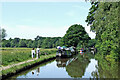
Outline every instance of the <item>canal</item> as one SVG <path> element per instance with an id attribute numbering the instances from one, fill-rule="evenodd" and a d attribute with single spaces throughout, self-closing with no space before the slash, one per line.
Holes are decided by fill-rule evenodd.
<path id="1" fill-rule="evenodd" d="M 118 67 L 108 63 L 104 61 L 103 60 L 101 64 L 100 61 L 99 61 L 95 59 L 93 54 L 89 52 L 87 52 L 82 55 L 78 54 L 74 56 L 71 58 L 57 58 L 54 60 L 52 60 L 48 62 L 38 65 L 35 66 L 37 67 L 34 67 L 28 70 L 26 70 L 11 77 L 12 78 L 17 78 L 15 79 L 24 78 L 118 78 L 118 72 L 117 74 L 118 68 Z M 106 69 L 107 68 L 109 69 Z"/>

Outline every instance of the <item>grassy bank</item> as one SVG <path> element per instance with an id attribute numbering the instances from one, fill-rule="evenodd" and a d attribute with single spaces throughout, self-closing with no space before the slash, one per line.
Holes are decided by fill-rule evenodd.
<path id="1" fill-rule="evenodd" d="M 32 59 L 31 56 L 31 52 L 32 48 L 1 48 L 2 50 L 2 66 L 5 66 L 17 63 L 28 60 L 28 59 Z M 51 54 L 56 52 L 56 49 L 40 49 L 41 56 L 42 55 L 44 55 L 44 53 Z"/>
<path id="2" fill-rule="evenodd" d="M 43 55 L 38 59 L 34 61 L 28 63 L 22 64 L 18 66 L 12 67 L 6 70 L 2 70 L 2 76 L 3 78 L 6 77 L 13 75 L 26 69 L 30 68 L 34 66 L 38 66 L 36 65 L 39 64 L 43 62 L 49 61 L 49 59 L 55 58 L 56 54 L 57 53 L 53 53 L 48 55 Z"/>
<path id="3" fill-rule="evenodd" d="M 1 66 L 3 67 L 19 63 L 24 61 L 31 60 L 32 59 L 31 54 L 31 52 L 32 48 L 0 48 L 2 51 L 2 65 Z M 40 52 L 41 54 L 39 59 L 26 63 L 18 65 L 18 66 L 11 67 L 7 69 L 3 70 L 2 69 L 2 73 L 0 73 L 0 75 L 4 76 L 14 74 L 22 70 L 22 69 L 26 69 L 30 67 L 30 66 L 34 66 L 38 63 L 42 63 L 40 62 L 47 60 L 51 58 L 54 58 L 56 55 L 56 51 L 58 50 L 54 49 L 40 49 Z M 47 53 L 47 55 L 43 54 L 46 53 Z"/>

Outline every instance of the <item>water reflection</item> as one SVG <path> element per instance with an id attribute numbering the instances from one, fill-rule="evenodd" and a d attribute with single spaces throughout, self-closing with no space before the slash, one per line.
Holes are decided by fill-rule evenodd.
<path id="1" fill-rule="evenodd" d="M 58 68 L 62 67 L 66 67 L 67 63 L 67 60 L 68 62 L 69 58 L 62 58 L 62 59 L 58 57 L 57 59 L 56 57 L 57 66 Z"/>
<path id="2" fill-rule="evenodd" d="M 73 61 L 69 64 L 66 66 L 66 70 L 70 76 L 75 78 L 80 77 L 80 79 L 83 75 L 84 77 L 85 70 L 88 65 L 90 62 L 88 58 L 82 55 L 83 56 L 79 55 L 77 59 Z"/>
<path id="3" fill-rule="evenodd" d="M 35 70 L 31 71 L 32 75 L 34 75 L 36 73 L 37 76 L 39 76 L 40 71 L 40 67 L 36 69 L 36 72 Z"/>
<path id="4" fill-rule="evenodd" d="M 97 70 L 98 68 L 98 72 L 93 72 L 92 76 L 93 74 L 96 78 L 99 74 L 100 79 L 101 78 L 120 78 L 119 73 L 120 73 L 119 68 L 119 66 L 118 66 L 120 63 L 118 62 L 110 62 L 104 59 L 99 59 L 98 65 Z"/>
<path id="5" fill-rule="evenodd" d="M 98 64 L 97 66 L 98 62 L 98 61 L 94 59 L 90 59 L 90 62 L 85 71 L 84 76 L 81 77 L 84 78 L 98 78 L 98 76 L 94 76 L 93 74 L 94 72 L 98 73 L 98 68 L 97 70 Z"/>
<path id="6" fill-rule="evenodd" d="M 36 68 L 37 76 L 38 76 L 40 72 L 40 68 L 38 68 L 37 70 Z"/>
<path id="7" fill-rule="evenodd" d="M 73 61 L 75 61 L 78 57 L 79 56 L 74 56 L 71 58 L 58 58 L 60 57 L 56 58 L 57 66 L 58 68 L 63 67 L 65 67 Z"/>
<path id="8" fill-rule="evenodd" d="M 56 60 L 49 62 L 51 63 L 46 63 L 41 66 L 42 65 L 38 65 L 38 66 L 31 69 L 23 72 L 17 75 L 13 76 L 15 78 L 72 78 L 70 77 L 75 78 L 118 78 L 119 76 L 118 74 L 119 70 L 118 72 L 118 67 L 117 63 L 111 63 L 107 61 L 104 59 L 99 59 L 99 61 L 94 59 L 94 54 L 86 52 L 82 55 L 78 54 L 79 55 L 74 56 L 71 58 L 56 58 Z"/>
<path id="9" fill-rule="evenodd" d="M 86 54 L 82 54 L 78 55 L 75 57 L 67 59 L 65 58 L 66 59 L 62 58 L 64 59 L 58 58 L 56 60 L 58 68 L 59 67 L 65 67 L 66 69 L 66 73 L 67 71 L 68 75 L 74 78 L 98 78 L 98 68 L 97 70 L 98 65 L 98 61 L 92 58 L 95 56 L 91 53 L 84 53 Z M 97 73 L 95 77 L 94 73 Z"/>

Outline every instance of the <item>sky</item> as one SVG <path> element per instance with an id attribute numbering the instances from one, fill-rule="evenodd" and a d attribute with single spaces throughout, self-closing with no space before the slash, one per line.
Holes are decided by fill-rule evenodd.
<path id="1" fill-rule="evenodd" d="M 6 39 L 13 38 L 17 37 L 27 39 L 34 39 L 37 35 L 45 37 L 63 37 L 70 26 L 76 24 L 80 24 L 84 26 L 85 28 L 85 29 L 91 38 L 95 38 L 95 34 L 91 32 L 90 33 L 90 28 L 85 21 L 89 11 L 89 9 L 91 6 L 89 2 L 84 2 L 80 1 L 82 2 L 4 2 L 0 3 L 1 4 L 1 10 L 2 14 L 1 19 L 2 24 L 0 26 L 6 30 L 7 35 Z"/>

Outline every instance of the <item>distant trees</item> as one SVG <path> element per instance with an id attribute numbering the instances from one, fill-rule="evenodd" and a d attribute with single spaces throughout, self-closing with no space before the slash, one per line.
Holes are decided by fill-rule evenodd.
<path id="1" fill-rule="evenodd" d="M 70 26 L 63 38 L 63 44 L 67 46 L 73 46 L 77 47 L 78 43 L 82 43 L 80 44 L 85 46 L 85 42 L 86 44 L 90 39 L 90 38 L 82 25 L 75 24 L 71 26 Z"/>
<path id="2" fill-rule="evenodd" d="M 38 44 L 37 47 L 42 47 L 43 40 L 41 39 L 42 40 L 38 40 Z"/>
<path id="3" fill-rule="evenodd" d="M 11 47 L 11 42 L 10 44 L 9 40 L 4 40 L 2 43 L 2 47 Z"/>
<path id="4" fill-rule="evenodd" d="M 10 40 L 6 40 L 5 37 L 7 36 L 6 31 L 5 29 L 0 29 L 0 30 L 2 34 L 0 36 L 2 39 L 1 38 L 2 42 L 1 44 L 0 42 L 0 47 L 2 44 L 2 47 L 21 47 L 36 48 L 36 47 L 43 48 L 54 48 L 58 46 L 59 44 L 60 46 L 60 41 L 61 37 L 46 37 L 38 36 L 34 39 L 36 40 L 27 39 L 29 40 L 25 39 L 23 39 L 17 38 L 17 37 L 13 39 L 11 38 L 8 39 Z"/>
<path id="5" fill-rule="evenodd" d="M 32 45 L 33 41 L 32 40 L 28 40 L 27 46 L 28 48 L 32 48 Z"/>
<path id="6" fill-rule="evenodd" d="M 19 47 L 27 47 L 26 40 L 24 39 L 20 39 L 19 43 Z M 17 45 L 17 47 L 18 47 L 18 46 Z"/>
<path id="7" fill-rule="evenodd" d="M 15 38 L 14 39 L 10 38 L 9 40 L 4 40 L 6 39 L 2 40 L 2 47 L 23 47 L 34 48 L 38 47 L 43 48 L 54 48 L 58 46 L 59 45 L 60 45 L 59 39 L 61 39 L 61 37 L 44 37 L 38 36 L 34 39 L 36 40 L 27 39 L 29 40 L 25 39 Z"/>

